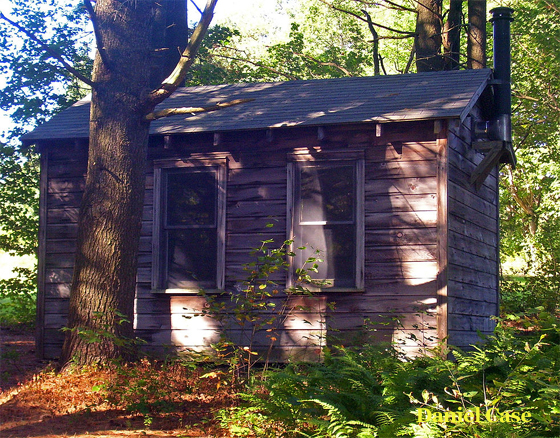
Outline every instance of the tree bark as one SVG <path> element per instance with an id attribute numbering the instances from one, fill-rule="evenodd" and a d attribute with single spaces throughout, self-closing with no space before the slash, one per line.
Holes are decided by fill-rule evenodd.
<path id="1" fill-rule="evenodd" d="M 105 53 L 110 62 L 108 67 L 97 53 L 92 77 L 94 84 L 90 114 L 90 138 L 87 177 L 78 223 L 77 249 L 70 297 L 69 326 L 61 357 L 62 365 L 71 360 L 84 364 L 120 357 L 129 357 L 131 353 L 116 339 L 133 338 L 133 316 L 136 272 L 145 178 L 145 171 L 149 126 L 140 107 L 150 89 L 151 67 L 147 60 L 151 59 L 151 20 L 154 6 L 152 1 L 128 2 L 113 0 L 98 0 L 95 9 L 96 18 L 103 40 Z"/>
<path id="2" fill-rule="evenodd" d="M 462 19 L 462 0 L 450 0 L 448 16 L 445 26 L 445 37 L 444 39 L 445 55 L 444 69 L 448 70 L 454 70 L 459 68 L 460 62 L 460 39 Z"/>
<path id="3" fill-rule="evenodd" d="M 441 55 L 442 39 L 442 0 L 419 0 L 417 4 L 416 36 L 415 40 L 416 56 L 416 66 L 418 72 L 437 71 L 443 70 L 443 60 Z"/>
<path id="4" fill-rule="evenodd" d="M 472 69 L 481 69 L 486 67 L 486 0 L 468 0 L 468 21 L 469 25 L 468 29 L 467 46 L 467 68 Z"/>
<path id="5" fill-rule="evenodd" d="M 179 59 L 176 66 L 170 62 L 163 62 L 153 51 L 159 47 L 158 31 L 166 30 L 161 25 L 162 8 L 169 7 L 182 20 L 185 0 L 97 0 L 94 14 L 97 37 L 102 39 L 102 57 L 99 50 L 95 57 L 92 81 L 93 89 L 90 113 L 90 136 L 87 177 L 78 222 L 77 248 L 70 296 L 68 328 L 60 361 L 62 367 L 70 361 L 80 364 L 106 362 L 114 358 L 133 358 L 133 325 L 137 262 L 145 186 L 146 161 L 150 123 L 147 117 L 159 102 L 170 96 L 182 82 L 211 21 L 216 0 L 208 0 L 204 13 L 187 46 L 180 56 L 169 52 L 169 58 Z M 182 48 L 183 37 L 180 32 L 162 39 L 171 47 Z M 158 78 L 166 78 L 162 83 L 152 86 Z"/>
<path id="6" fill-rule="evenodd" d="M 157 88 L 165 78 L 167 78 L 179 61 L 182 53 L 185 49 L 188 43 L 187 10 L 186 0 L 166 0 L 155 4 L 154 19 L 154 24 L 152 30 L 153 58 L 152 67 L 152 76 L 150 82 L 151 89 Z"/>

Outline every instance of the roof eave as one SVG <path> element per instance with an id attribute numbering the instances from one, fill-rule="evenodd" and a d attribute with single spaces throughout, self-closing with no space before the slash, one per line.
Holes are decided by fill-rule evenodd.
<path id="1" fill-rule="evenodd" d="M 459 117 L 462 122 L 466 121 L 465 120 L 471 112 L 474 107 L 480 99 L 482 95 L 489 85 L 493 77 L 491 70 L 487 77 L 485 82 L 481 83 L 472 97 L 469 103 L 465 107 L 461 113 Z"/>

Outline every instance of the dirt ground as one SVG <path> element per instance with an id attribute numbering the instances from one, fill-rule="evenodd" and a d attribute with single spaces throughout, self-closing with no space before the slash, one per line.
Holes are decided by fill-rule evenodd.
<path id="1" fill-rule="evenodd" d="M 35 351 L 35 345 L 33 332 L 29 329 L 23 328 L 6 328 L 0 327 L 0 391 L 4 392 L 15 387 L 20 383 L 30 378 L 36 373 L 48 366 L 48 363 L 40 361 L 36 358 Z"/>
<path id="2" fill-rule="evenodd" d="M 99 390 L 109 384 L 118 394 L 125 394 L 128 386 L 133 387 L 146 375 L 152 376 L 156 385 L 160 375 L 149 369 L 150 364 L 145 364 L 141 376 L 130 374 L 130 381 L 113 370 L 95 369 L 55 373 L 49 363 L 40 361 L 35 357 L 33 333 L 19 329 L 0 329 L 0 437 L 4 438 L 117 437 L 230 437 L 228 430 L 221 429 L 214 417 L 215 411 L 236 405 L 237 401 L 233 392 L 223 387 L 224 383 L 216 373 L 206 373 L 202 370 L 188 370 L 184 367 L 167 372 L 176 373 L 162 377 L 160 388 L 165 388 L 166 401 L 174 408 L 171 413 L 158 413 L 143 415 L 132 413 L 121 406 L 110 402 L 107 391 Z"/>

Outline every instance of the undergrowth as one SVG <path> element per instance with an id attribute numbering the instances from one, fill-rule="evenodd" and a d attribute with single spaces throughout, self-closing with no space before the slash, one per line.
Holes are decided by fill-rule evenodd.
<path id="1" fill-rule="evenodd" d="M 254 251 L 255 261 L 245 266 L 247 277 L 237 294 L 200 294 L 207 299 L 207 305 L 196 317 L 213 318 L 219 325 L 222 336 L 211 357 L 223 366 L 206 373 L 206 377 L 219 378 L 211 394 L 233 390 L 242 402 L 220 410 L 216 418 L 231 436 L 342 438 L 401 437 L 417 438 L 462 437 L 490 438 L 507 436 L 517 438 L 560 436 L 560 320 L 558 315 L 541 309 L 528 315 L 510 315 L 499 321 L 493 334 L 469 351 L 462 351 L 442 344 L 415 357 L 405 357 L 396 345 L 365 344 L 357 348 L 330 345 L 329 340 L 321 339 L 317 345 L 322 348 L 321 362 L 290 363 L 282 368 L 270 368 L 270 356 L 285 318 L 305 308 L 290 305 L 290 300 L 298 296 L 313 297 L 306 286 L 313 284 L 312 273 L 317 271 L 318 253 L 308 259 L 297 272 L 299 278 L 294 288 L 281 292 L 275 280 L 276 276 L 290 267 L 286 259 L 295 255 L 290 249 L 292 242 L 287 240 L 280 248 L 269 248 L 270 241 L 264 241 L 262 246 Z M 112 404 L 143 415 L 147 426 L 154 416 L 185 408 L 183 397 L 192 391 L 191 387 L 178 384 L 190 370 L 186 359 L 177 359 L 157 365 L 141 362 L 133 367 L 118 365 L 116 379 L 103 386 L 107 400 Z M 230 338 L 230 332 L 242 334 L 238 339 Z M 90 342 L 97 342 L 99 336 L 95 333 Z"/>
<path id="2" fill-rule="evenodd" d="M 382 437 L 437 438 L 442 437 L 515 438 L 560 437 L 560 321 L 558 316 L 542 311 L 531 316 L 512 315 L 499 321 L 493 335 L 471 351 L 441 348 L 423 356 L 405 359 L 393 346 L 365 345 L 360 349 L 325 346 L 322 363 L 296 363 L 264 371 L 256 366 L 253 371 L 258 378 L 248 381 L 242 390 L 232 384 L 233 377 L 227 367 L 204 369 L 179 358 L 162 361 L 144 359 L 134 364 L 114 364 L 110 372 L 96 370 L 87 399 L 67 390 L 59 383 L 50 384 L 51 378 L 60 383 L 59 377 L 46 375 L 29 386 L 32 391 L 49 391 L 46 400 L 69 400 L 83 410 L 99 410 L 101 403 L 133 415 L 128 419 L 141 418 L 145 428 L 153 428 L 163 420 L 174 418 L 174 427 L 216 432 L 219 426 L 224 436 L 251 437 L 310 437 L 321 438 L 336 437 L 361 438 Z M 480 417 L 466 422 L 466 412 L 479 412 Z M 464 413 L 463 421 L 454 421 L 458 412 Z"/>
<path id="3" fill-rule="evenodd" d="M 558 316 L 543 311 L 531 317 L 510 316 L 499 322 L 493 335 L 488 337 L 484 344 L 466 352 L 456 349 L 433 351 L 428 355 L 405 360 L 390 346 L 365 346 L 360 349 L 340 348 L 325 349 L 324 362 L 291 364 L 283 369 L 270 371 L 264 384 L 266 391 L 248 391 L 243 397 L 245 402 L 242 406 L 221 412 L 220 418 L 224 426 L 233 426 L 237 436 L 279 436 L 265 430 L 276 430 L 280 424 L 286 437 L 306 436 L 311 437 L 474 437 L 486 438 L 501 437 L 555 437 L 560 435 L 560 322 Z M 251 421 L 258 425 L 252 428 Z"/>
<path id="4" fill-rule="evenodd" d="M 560 436 L 560 317 L 556 314 L 540 308 L 530 314 L 511 314 L 498 321 L 494 333 L 467 352 L 442 344 L 415 357 L 405 357 L 396 345 L 365 344 L 355 349 L 332 345 L 322 337 L 313 345 L 322 348 L 321 362 L 290 363 L 284 367 L 271 368 L 270 355 L 286 318 L 307 308 L 290 304 L 292 299 L 299 297 L 314 298 L 306 287 L 314 282 L 311 275 L 317 271 L 318 253 L 306 260 L 304 266 L 297 270 L 298 281 L 292 289 L 281 291 L 275 281 L 276 275 L 290 269 L 286 259 L 295 255 L 290 249 L 292 242 L 287 240 L 280 248 L 270 249 L 267 245 L 273 241 L 264 241 L 262 246 L 254 251 L 255 261 L 244 266 L 248 275 L 237 294 L 200 294 L 207 299 L 207 305 L 196 317 L 209 317 L 218 322 L 223 334 L 212 355 L 215 368 L 203 373 L 192 360 L 176 358 L 161 362 L 144 359 L 132 365 L 116 363 L 111 377 L 93 388 L 110 405 L 142 416 L 145 426 L 149 427 L 155 419 L 169 413 L 180 413 L 200 406 L 200 400 L 229 395 L 213 419 L 203 420 L 218 422 L 231 436 L 244 437 L 384 438 L 495 437 L 530 438 Z M 135 340 L 117 339 L 105 330 L 80 332 L 90 342 L 99 342 L 108 338 L 113 342 L 126 342 L 136 347 Z M 236 343 L 229 331 L 242 334 Z"/>

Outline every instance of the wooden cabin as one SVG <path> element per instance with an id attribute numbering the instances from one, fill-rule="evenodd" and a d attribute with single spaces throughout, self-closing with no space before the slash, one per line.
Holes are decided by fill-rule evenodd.
<path id="1" fill-rule="evenodd" d="M 498 162 L 511 160 L 500 142 L 490 141 L 483 134 L 475 139 L 475 129 L 494 117 L 491 69 L 385 76 L 182 88 L 157 108 L 206 106 L 236 99 L 254 99 L 247 103 L 208 113 L 168 117 L 152 122 L 137 280 L 135 327 L 137 335 L 147 341 L 148 348 L 178 350 L 201 349 L 218 340 L 222 327 L 212 318 L 197 316 L 206 300 L 197 293 L 202 287 L 209 294 L 239 294 L 247 274 L 242 265 L 252 261 L 251 249 L 270 239 L 277 248 L 287 239 L 294 239 L 294 248 L 305 247 L 307 252 L 290 258 L 288 269 L 275 276 L 280 294 L 294 283 L 295 271 L 312 249 L 321 249 L 323 261 L 314 276 L 329 283 L 313 288 L 311 296 L 293 296 L 274 343 L 275 358 L 316 359 L 322 345 L 334 339 L 346 343 L 397 341 L 407 352 L 447 339 L 449 344 L 464 348 L 480 340 L 478 333 L 490 333 L 494 326 L 491 316 L 498 314 Z M 87 159 L 89 102 L 85 98 L 24 137 L 25 143 L 36 145 L 41 155 L 41 176 L 37 343 L 40 356 L 54 359 L 61 349 L 74 259 L 77 219 Z M 253 348 L 267 349 L 270 339 L 262 335 Z M 245 342 L 237 332 L 232 338 Z"/>

